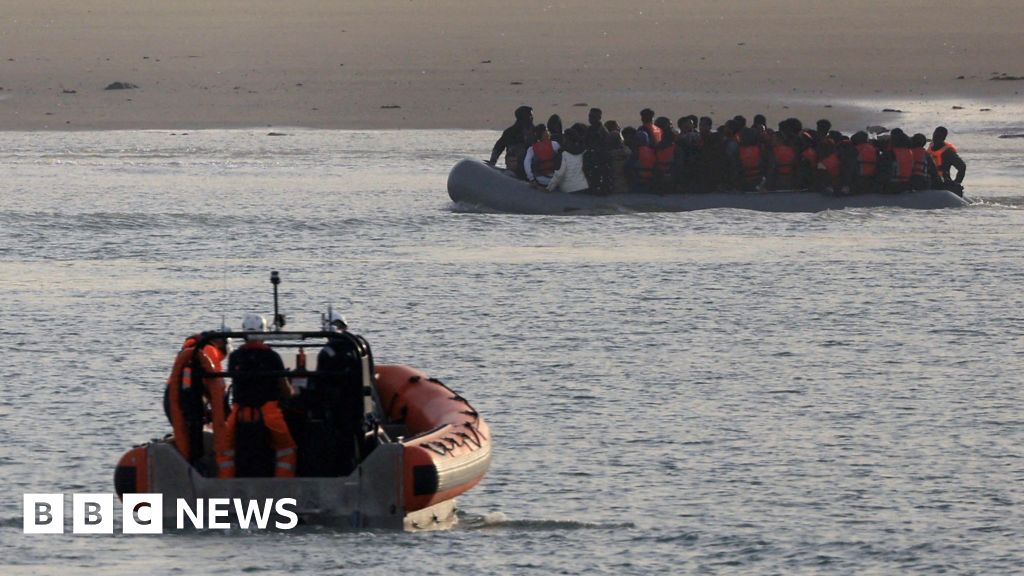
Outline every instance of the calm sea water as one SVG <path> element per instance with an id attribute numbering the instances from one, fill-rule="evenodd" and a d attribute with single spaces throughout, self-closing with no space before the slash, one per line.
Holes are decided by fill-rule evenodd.
<path id="1" fill-rule="evenodd" d="M 496 135 L 490 132 L 390 132 L 268 131 L 5 133 L 0 158 L 0 324 L 3 388 L 0 398 L 0 573 L 138 574 L 263 572 L 392 574 L 713 573 L 1018 573 L 1024 570 L 1024 312 L 1024 140 L 997 140 L 1000 133 L 1024 130 L 1018 120 L 950 125 L 969 167 L 969 192 L 984 202 L 964 209 L 931 212 L 885 209 L 807 214 L 768 214 L 729 210 L 677 214 L 541 217 L 478 213 L 453 207 L 444 189 L 447 171 L 461 156 L 485 154 Z M 244 312 L 271 312 L 270 269 L 282 271 L 282 306 L 295 326 L 312 327 L 328 302 L 344 309 L 354 329 L 369 338 L 379 362 L 405 363 L 427 370 L 467 396 L 491 424 L 495 443 L 494 467 L 481 485 L 460 499 L 462 525 L 451 532 L 425 534 L 341 532 L 313 527 L 289 533 L 195 532 L 154 537 L 22 535 L 21 498 L 25 492 L 111 492 L 113 466 L 127 447 L 169 431 L 159 402 L 163 383 L 181 339 L 194 330 L 239 324 Z"/>

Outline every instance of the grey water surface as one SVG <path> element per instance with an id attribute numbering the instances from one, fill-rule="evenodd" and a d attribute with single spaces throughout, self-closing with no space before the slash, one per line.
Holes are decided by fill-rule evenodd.
<path id="1" fill-rule="evenodd" d="M 952 126 L 954 140 L 970 165 L 967 190 L 981 202 L 964 209 L 929 211 L 880 209 L 776 215 L 736 210 L 559 217 L 482 213 L 453 206 L 444 190 L 447 171 L 460 157 L 485 155 L 497 133 L 458 131 L 351 132 L 275 129 L 286 136 L 267 136 L 267 130 L 4 133 L 0 154 L 0 375 L 0 574 L 194 574 L 279 573 L 439 574 L 902 573 L 1010 574 L 1024 572 L 1024 311 L 1024 141 L 997 139 L 1021 125 Z M 151 536 L 22 535 L 22 494 L 40 492 L 112 492 L 112 469 L 125 449 L 170 431 L 160 404 L 163 383 L 182 338 L 196 330 L 239 324 L 245 312 L 271 313 L 270 269 L 282 271 L 282 307 L 295 327 L 313 327 L 328 302 L 343 309 L 354 329 L 370 340 L 378 362 L 410 364 L 440 378 L 468 398 L 490 423 L 494 437 L 493 469 L 478 487 L 460 498 L 461 526 L 444 533 L 345 532 L 306 526 L 293 532 L 197 531 Z"/>

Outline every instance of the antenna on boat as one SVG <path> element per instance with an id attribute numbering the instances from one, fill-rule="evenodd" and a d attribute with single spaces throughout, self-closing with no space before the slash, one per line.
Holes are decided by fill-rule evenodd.
<path id="1" fill-rule="evenodd" d="M 278 296 L 278 286 L 281 281 L 278 271 L 271 271 L 271 277 L 270 279 L 273 286 L 274 304 L 274 317 L 273 326 L 275 331 L 279 331 L 285 326 L 285 319 L 283 315 L 279 313 Z"/>

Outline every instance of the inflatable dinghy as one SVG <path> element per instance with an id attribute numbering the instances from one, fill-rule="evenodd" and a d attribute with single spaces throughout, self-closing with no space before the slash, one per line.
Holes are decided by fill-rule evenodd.
<path id="1" fill-rule="evenodd" d="M 522 214 L 552 214 L 639 212 L 668 212 L 723 208 L 741 209 L 772 212 L 817 212 L 850 208 L 898 207 L 912 209 L 936 209 L 962 207 L 969 203 L 948 190 L 928 190 L 886 194 L 875 193 L 837 196 L 806 191 L 724 192 L 681 194 L 621 194 L 611 195 L 569 194 L 538 189 L 504 171 L 473 159 L 464 159 L 457 163 L 450 172 L 447 185 L 450 198 L 457 203 L 493 211 Z"/>

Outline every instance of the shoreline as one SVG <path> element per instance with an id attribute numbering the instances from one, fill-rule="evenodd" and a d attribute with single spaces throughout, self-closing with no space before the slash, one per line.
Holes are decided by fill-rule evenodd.
<path id="1" fill-rule="evenodd" d="M 1007 120 L 1024 115 L 1024 105 L 1012 96 L 983 97 L 961 93 L 909 98 L 875 96 L 850 99 L 801 97 L 782 105 L 771 103 L 759 106 L 757 101 L 739 96 L 731 96 L 705 108 L 695 104 L 667 114 L 672 121 L 685 114 L 710 115 L 716 126 L 737 114 L 742 114 L 750 120 L 754 114 L 763 113 L 768 117 L 770 127 L 785 118 L 795 117 L 810 126 L 819 118 L 829 118 L 845 134 L 876 124 L 899 126 L 902 118 L 913 124 L 924 107 L 927 115 L 945 115 L 944 123 L 954 125 L 964 117 L 976 118 L 979 112 L 988 112 L 990 118 Z M 516 105 L 510 104 L 507 111 L 500 111 L 490 118 L 461 121 L 435 117 L 423 122 L 410 122 L 405 115 L 397 119 L 388 119 L 388 114 L 402 110 L 380 109 L 380 116 L 372 120 L 360 117 L 327 119 L 309 118 L 290 122 L 285 119 L 253 121 L 245 117 L 226 120 L 207 118 L 200 120 L 168 117 L 166 113 L 146 112 L 147 119 L 138 117 L 79 121 L 66 120 L 58 125 L 59 117 L 44 123 L 20 117 L 19 112 L 0 121 L 0 132 L 161 131 L 244 130 L 327 130 L 350 131 L 385 130 L 439 130 L 500 131 L 512 123 L 512 111 Z M 544 109 L 534 105 L 535 122 L 545 122 L 549 113 L 559 113 L 566 127 L 577 121 L 585 123 L 590 104 L 585 107 L 576 105 L 563 109 Z M 605 108 L 595 101 L 595 105 L 604 109 L 604 120 L 617 120 L 621 126 L 639 125 L 639 107 L 631 114 L 614 115 L 614 109 Z M 653 107 L 660 117 L 665 107 Z M 918 132 L 931 126 L 912 126 Z"/>

